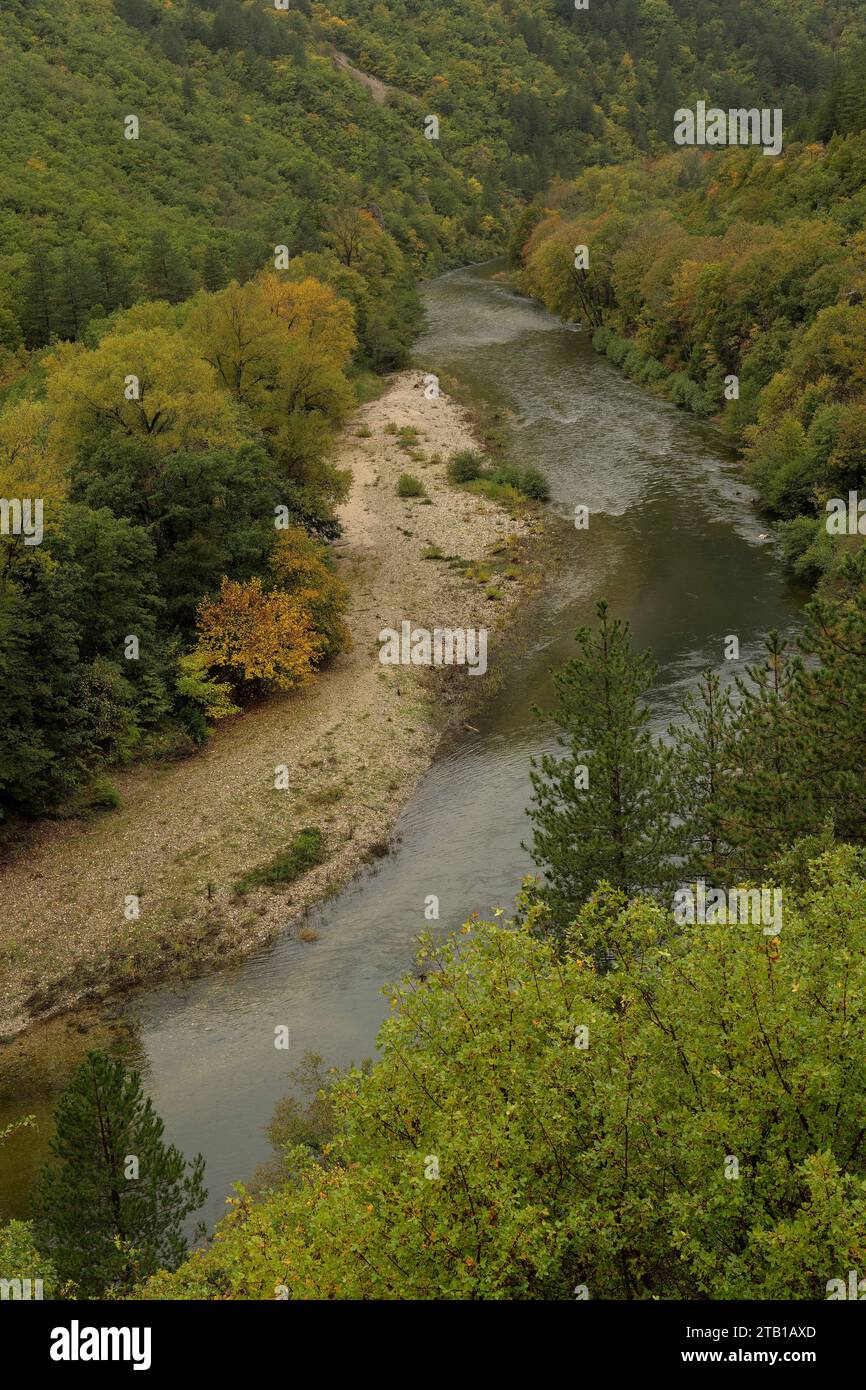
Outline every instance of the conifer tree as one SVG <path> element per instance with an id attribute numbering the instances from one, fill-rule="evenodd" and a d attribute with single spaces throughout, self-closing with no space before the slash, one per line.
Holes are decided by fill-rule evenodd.
<path id="1" fill-rule="evenodd" d="M 211 243 L 206 249 L 202 263 L 201 275 L 204 288 L 210 292 L 215 292 L 224 288 L 228 280 L 226 267 L 218 247 Z"/>
<path id="2" fill-rule="evenodd" d="M 772 856 L 818 825 L 811 786 L 805 774 L 801 723 L 793 698 L 803 678 L 802 662 L 789 655 L 785 640 L 774 629 L 765 640 L 766 658 L 762 664 L 747 668 L 746 677 L 735 680 L 739 695 L 730 724 L 728 758 L 731 770 L 723 811 L 727 835 L 732 846 L 731 869 L 734 878 L 759 874 Z"/>
<path id="3" fill-rule="evenodd" d="M 669 729 L 673 752 L 676 813 L 682 824 L 686 846 L 683 867 L 685 875 L 705 876 L 718 886 L 726 880 L 726 864 L 731 850 L 725 832 L 726 821 L 725 804 L 730 795 L 729 726 L 732 713 L 731 698 L 717 673 L 708 671 L 703 674 L 696 692 L 687 694 L 683 703 L 680 722 Z"/>
<path id="4" fill-rule="evenodd" d="M 23 281 L 21 322 L 26 345 L 31 348 L 45 346 L 57 331 L 57 321 L 55 295 L 55 257 L 47 245 L 40 241 L 32 249 L 27 259 Z"/>
<path id="5" fill-rule="evenodd" d="M 862 776 L 866 758 L 866 578 L 866 551 L 860 550 L 842 562 L 832 594 L 818 594 L 806 609 L 807 624 L 800 643 L 807 656 L 806 669 L 792 696 L 793 720 L 803 765 L 803 778 L 818 809 L 818 819 L 831 815 L 840 839 L 863 841 L 866 836 L 866 785 Z"/>
<path id="6" fill-rule="evenodd" d="M 61 339 L 77 340 L 81 337 L 99 297 L 99 276 L 92 263 L 76 249 L 66 245 L 60 254 L 54 271 L 55 285 L 55 321 L 54 330 Z"/>
<path id="7" fill-rule="evenodd" d="M 83 1296 L 94 1297 L 131 1287 L 138 1279 L 162 1268 L 175 1268 L 188 1251 L 183 1226 L 186 1217 L 201 1206 L 207 1194 L 203 1184 L 204 1160 L 200 1154 L 189 1163 L 175 1147 L 163 1143 L 163 1124 L 142 1091 L 139 1075 L 98 1051 L 90 1051 L 56 1106 L 56 1132 L 49 1145 L 57 1162 L 43 1165 L 33 1196 L 35 1238 L 42 1252 L 51 1258 L 61 1279 L 72 1281 Z"/>
<path id="8" fill-rule="evenodd" d="M 644 701 L 657 669 L 648 653 L 631 653 L 629 624 L 610 619 L 606 602 L 597 605 L 598 633 L 582 627 L 576 635 L 580 653 L 553 676 L 558 705 L 551 717 L 563 756 L 547 754 L 532 763 L 533 799 L 528 811 L 534 832 L 530 853 L 545 877 L 545 893 L 555 934 L 561 936 L 601 879 L 627 894 L 661 891 L 672 883 L 671 859 L 679 844 L 674 825 L 674 798 L 669 751 L 655 742 L 648 728 L 649 714 Z"/>
<path id="9" fill-rule="evenodd" d="M 195 280 L 188 262 L 163 230 L 158 230 L 151 238 L 144 255 L 144 275 L 147 292 L 154 298 L 167 300 L 171 303 L 177 303 L 189 296 L 195 287 Z"/>

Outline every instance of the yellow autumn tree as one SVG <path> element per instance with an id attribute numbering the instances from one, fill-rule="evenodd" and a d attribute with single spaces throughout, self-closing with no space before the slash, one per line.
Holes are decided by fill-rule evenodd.
<path id="1" fill-rule="evenodd" d="M 242 440 L 236 404 L 222 388 L 213 367 L 193 351 L 187 334 L 172 322 L 132 311 L 120 317 L 112 329 L 92 351 L 79 343 L 62 344 L 48 360 L 47 399 L 54 426 L 54 446 L 64 460 L 70 458 L 78 441 L 91 431 L 108 426 L 150 441 L 160 453 L 236 446 Z M 147 306 L 152 310 L 169 306 Z"/>
<path id="2" fill-rule="evenodd" d="M 316 631 L 325 639 L 324 654 L 331 655 L 347 647 L 350 640 L 344 617 L 349 598 L 348 586 L 329 568 L 327 547 L 310 535 L 301 527 L 291 527 L 280 534 L 270 558 L 270 571 L 281 589 L 297 598 L 310 612 Z"/>
<path id="3" fill-rule="evenodd" d="M 266 272 L 254 283 L 263 303 L 292 339 L 302 342 L 311 350 L 341 368 L 346 365 L 356 345 L 354 326 L 355 316 L 353 306 L 338 295 L 330 285 L 311 277 L 298 281 L 282 279 L 276 272 Z"/>
<path id="4" fill-rule="evenodd" d="M 286 328 L 272 312 L 258 282 L 250 281 L 243 285 L 234 281 L 223 290 L 213 293 L 199 293 L 192 302 L 186 321 L 186 329 L 197 351 L 214 370 L 222 386 L 251 411 L 255 411 L 277 384 L 280 360 L 286 350 L 288 337 Z"/>
<path id="5" fill-rule="evenodd" d="M 24 497 L 61 498 L 65 493 L 64 471 L 52 446 L 51 414 L 44 402 L 24 398 L 3 409 L 0 415 L 0 497 Z"/>
<path id="6" fill-rule="evenodd" d="M 323 471 L 335 496 L 340 496 L 339 479 L 331 476 L 323 460 L 332 427 L 355 401 L 344 369 L 356 344 L 353 307 L 326 284 L 311 277 L 299 282 L 284 281 L 269 272 L 241 286 L 235 282 L 217 293 L 197 295 L 184 324 L 194 350 L 212 368 L 221 387 L 229 393 L 245 417 L 248 428 L 264 436 L 289 477 L 301 484 L 316 487 Z"/>
<path id="7" fill-rule="evenodd" d="M 279 589 L 264 593 L 260 577 L 245 582 L 223 579 L 219 595 L 215 599 L 206 598 L 199 604 L 197 653 L 208 671 L 224 674 L 237 685 L 257 683 L 288 690 L 310 682 L 326 642 L 316 631 L 309 608 L 296 596 Z"/>

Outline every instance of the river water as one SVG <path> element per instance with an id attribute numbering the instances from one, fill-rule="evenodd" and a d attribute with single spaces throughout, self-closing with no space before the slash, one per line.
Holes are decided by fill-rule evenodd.
<path id="1" fill-rule="evenodd" d="M 25 1042 L 12 1071 L 0 1053 L 0 1126 L 15 1114 L 36 1113 L 40 1129 L 21 1133 L 0 1152 L 0 1216 L 25 1215 L 27 1183 L 47 1144 L 52 1104 L 84 1046 L 107 1045 L 137 1063 L 169 1139 L 190 1155 L 201 1150 L 207 1161 L 207 1223 L 217 1220 L 232 1183 L 246 1180 L 270 1151 L 263 1131 L 276 1103 L 290 1088 L 288 1074 L 307 1051 L 319 1052 L 326 1064 L 344 1065 L 374 1055 L 376 1032 L 388 1006 L 380 988 L 411 968 L 426 895 L 439 895 L 441 930 L 457 926 L 471 911 L 509 905 L 530 862 L 519 846 L 526 834 L 529 759 L 550 745 L 530 706 L 550 702 L 549 670 L 572 654 L 574 628 L 592 620 L 595 601 L 604 596 L 616 614 L 630 619 L 637 645 L 652 648 L 661 668 L 652 708 L 659 729 L 673 716 L 683 693 L 707 666 L 722 669 L 725 636 L 738 635 L 742 662 L 758 654 L 763 632 L 797 628 L 800 596 L 785 579 L 752 506 L 749 493 L 716 431 L 631 383 L 593 350 L 587 334 L 563 324 L 510 290 L 496 263 L 448 273 L 425 287 L 429 326 L 416 352 L 423 365 L 459 377 L 504 412 L 513 461 L 538 465 L 552 484 L 551 510 L 563 517 L 561 559 L 533 606 L 531 634 L 472 731 L 453 741 L 427 775 L 396 827 L 397 847 L 376 869 L 311 914 L 316 944 L 283 939 L 238 967 L 177 988 L 158 988 L 138 995 L 118 1020 L 81 1033 L 60 1019 Z M 284 1023 L 290 1030 L 289 1053 L 274 1049 L 274 1027 Z M 567 524 L 582 503 L 591 509 L 588 531 Z"/>

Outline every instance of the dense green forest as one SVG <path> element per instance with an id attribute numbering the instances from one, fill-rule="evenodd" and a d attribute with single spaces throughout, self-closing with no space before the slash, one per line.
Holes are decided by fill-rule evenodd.
<path id="1" fill-rule="evenodd" d="M 750 7 L 731 3 L 717 17 L 683 4 L 600 3 L 584 14 L 566 4 L 462 3 L 453 7 L 351 4 L 338 16 L 322 5 L 150 0 L 93 0 L 74 7 L 30 0 L 4 7 L 0 37 L 6 73 L 0 259 L 0 493 L 42 499 L 48 508 L 44 545 L 2 540 L 0 815 L 113 802 L 100 769 L 144 753 L 182 751 L 205 736 L 208 720 L 237 708 L 257 692 L 305 679 L 340 645 L 339 586 L 328 573 L 327 543 L 345 485 L 326 461 L 331 433 L 364 385 L 363 373 L 402 365 L 420 321 L 414 276 L 499 251 L 544 215 L 529 199 L 556 177 L 552 215 L 535 231 L 534 247 L 585 197 L 574 170 L 587 163 L 606 229 L 594 252 L 613 251 L 648 200 L 701 179 L 694 160 L 674 161 L 670 172 L 612 163 L 669 146 L 672 107 L 711 86 L 729 101 L 784 100 L 787 125 L 810 135 L 859 120 L 847 55 L 858 53 L 852 7 L 767 7 L 755 45 Z M 282 643 L 291 635 L 309 655 L 289 674 L 267 661 L 229 668 L 217 636 L 251 623 Z M 812 312 L 855 276 L 845 238 L 857 213 L 853 189 L 805 311 Z M 265 379 L 247 391 L 237 342 L 230 363 L 218 341 L 238 308 L 261 340 Z M 762 349 L 745 368 L 739 423 L 787 343 L 777 328 L 776 359 Z M 783 167 L 784 208 L 792 217 L 803 175 L 794 157 Z M 840 153 L 830 146 L 824 196 L 836 188 Z M 527 288 L 562 310 L 562 301 L 528 271 Z M 38 617 L 46 639 L 35 655 L 23 639 Z M 691 220 L 711 216 L 694 188 L 689 194 Z M 115 381 L 142 398 L 116 402 Z M 358 74 L 384 83 L 372 94 Z M 274 531 L 278 507 L 288 533 Z"/>
<path id="2" fill-rule="evenodd" d="M 606 164 L 671 145 L 672 110 L 710 89 L 721 105 L 783 104 L 788 135 L 829 136 L 834 120 L 857 121 L 863 94 L 838 52 L 854 42 L 856 8 L 848 3 L 753 6 L 739 0 L 722 6 L 660 0 L 598 0 L 583 14 L 568 0 L 528 5 L 459 0 L 444 13 L 434 0 L 415 6 L 352 0 L 337 10 L 300 0 L 281 13 L 265 0 L 176 0 L 85 0 L 74 8 L 44 0 L 8 0 L 0 24 L 5 92 L 0 273 L 0 340 L 10 349 L 81 336 L 88 323 L 146 296 L 177 302 L 199 286 L 213 290 L 256 273 L 277 243 L 297 254 L 325 249 L 329 216 L 346 202 L 373 206 L 415 270 L 431 270 L 496 252 L 521 201 L 543 191 L 553 175 L 571 176 L 584 164 Z M 335 69 L 335 51 L 387 85 L 381 105 L 348 74 Z M 426 115 L 440 118 L 438 139 L 425 138 Z M 129 114 L 139 120 L 139 139 L 124 138 Z"/>
<path id="3" fill-rule="evenodd" d="M 647 163 L 588 170 L 575 179 L 558 183 L 548 208 L 529 207 L 515 229 L 511 251 L 522 287 L 566 318 L 579 318 L 595 330 L 594 344 L 636 380 L 654 386 L 699 415 L 719 415 L 723 430 L 741 450 L 763 506 L 778 520 L 783 553 L 794 571 L 813 581 L 834 568 L 860 537 L 827 533 L 827 503 L 861 489 L 866 479 L 866 403 L 862 365 L 866 308 L 866 51 L 861 45 L 843 60 L 818 124 L 827 141 L 792 141 L 778 161 L 753 148 L 712 155 L 697 150 Z M 574 246 L 590 247 L 589 269 L 574 270 Z"/>
<path id="4" fill-rule="evenodd" d="M 287 1102 L 271 1128 L 277 1158 L 252 1195 L 242 1191 L 207 1249 L 188 1258 L 182 1221 L 203 1202 L 202 1165 L 167 1147 L 137 1078 L 94 1053 L 62 1099 L 53 1157 L 77 1177 L 72 1200 L 50 1165 L 39 1179 L 34 1222 L 0 1229 L 0 1271 L 41 1272 L 53 1292 L 191 1298 L 417 1298 L 686 1298 L 821 1298 L 826 1276 L 864 1263 L 864 1025 L 866 568 L 859 534 L 830 534 L 826 506 L 866 486 L 866 17 L 852 0 L 591 0 L 417 0 L 293 1 L 285 10 L 266 0 L 6 0 L 0 20 L 4 148 L 0 178 L 0 495 L 41 500 L 45 534 L 0 536 L 0 823 L 10 839 L 24 819 L 113 808 L 112 767 L 195 752 L 218 719 L 315 680 L 345 644 L 348 592 L 331 556 L 350 480 L 330 457 L 336 432 L 383 375 L 406 364 L 423 319 L 418 279 L 507 252 L 518 289 L 593 332 L 593 344 L 638 383 L 721 425 L 775 522 L 787 565 L 818 586 L 796 649 L 770 633 L 765 656 L 728 689 L 708 673 L 663 739 L 647 731 L 654 664 L 604 606 L 554 683 L 559 751 L 533 766 L 527 838 L 539 876 L 524 883 L 511 922 L 468 920 L 458 938 L 425 944 L 418 973 L 394 987 L 377 1065 L 336 1078 L 309 1071 L 310 1105 Z M 720 106 L 783 109 L 784 152 L 673 150 L 673 111 L 705 98 Z M 670 899 L 683 880 L 785 895 L 785 931 L 680 930 Z M 166 1219 L 125 1180 L 121 1159 L 139 1139 L 173 1191 Z M 93 1138 L 103 1098 L 125 1139 L 110 1156 Z M 547 485 L 531 466 L 521 475 L 540 500 Z M 140 1242 L 116 1218 L 123 1192 Z M 730 1154 L 747 1181 L 730 1182 Z"/>

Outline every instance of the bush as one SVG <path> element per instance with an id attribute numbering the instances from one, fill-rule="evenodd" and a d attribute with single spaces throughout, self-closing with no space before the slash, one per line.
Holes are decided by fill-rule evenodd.
<path id="1" fill-rule="evenodd" d="M 458 485 L 472 483 L 479 485 L 469 490 L 482 492 L 493 500 L 505 502 L 516 502 L 522 496 L 544 501 L 550 497 L 549 486 L 541 471 L 533 467 L 522 469 L 514 463 L 506 461 L 499 462 L 492 468 L 485 467 L 483 459 L 476 451 L 464 450 L 454 455 L 448 465 L 448 477 L 451 482 Z"/>
<path id="2" fill-rule="evenodd" d="M 484 465 L 481 455 L 472 450 L 462 450 L 453 455 L 447 466 L 447 477 L 452 484 L 461 484 L 475 480 L 481 476 Z"/>
<path id="3" fill-rule="evenodd" d="M 398 496 L 402 498 L 413 498 L 422 497 L 426 495 L 424 486 L 422 482 L 411 474 L 406 473 L 402 473 L 399 478 L 396 491 Z"/>
<path id="4" fill-rule="evenodd" d="M 263 886 L 288 885 L 309 869 L 323 862 L 325 858 L 324 835 L 318 827 L 307 827 L 298 832 L 289 848 L 273 858 L 269 863 L 247 873 L 236 883 L 236 891 L 241 894 L 253 887 Z"/>
<path id="5" fill-rule="evenodd" d="M 613 336 L 612 331 L 608 328 L 603 326 L 596 329 L 593 335 L 592 341 L 592 345 L 595 350 L 601 353 L 606 353 L 608 345 Z"/>
<path id="6" fill-rule="evenodd" d="M 550 495 L 549 483 L 539 469 L 531 466 L 523 470 L 511 463 L 501 463 L 490 474 L 491 481 L 504 486 L 514 488 L 522 496 L 542 501 L 548 500 Z"/>
<path id="7" fill-rule="evenodd" d="M 705 416 L 711 415 L 715 408 L 713 401 L 700 385 L 683 372 L 679 372 L 670 378 L 669 389 L 670 396 L 674 403 L 698 415 Z"/>
<path id="8" fill-rule="evenodd" d="M 612 335 L 607 347 L 606 352 L 609 359 L 615 366 L 621 366 L 625 359 L 629 349 L 629 345 L 626 340 Z"/>
<path id="9" fill-rule="evenodd" d="M 519 484 L 521 492 L 527 497 L 540 501 L 548 501 L 550 496 L 550 487 L 546 478 L 537 468 L 530 466 L 524 470 Z"/>
<path id="10" fill-rule="evenodd" d="M 32 1281 L 42 1279 L 41 1298 L 50 1299 L 57 1297 L 58 1277 L 53 1262 L 38 1250 L 35 1242 L 31 1223 L 14 1219 L 4 1226 L 0 1226 L 0 1280 L 31 1280 L 31 1297 L 36 1298 L 36 1290 Z"/>
<path id="11" fill-rule="evenodd" d="M 520 491 L 521 477 L 521 470 L 514 464 L 507 462 L 501 462 L 488 474 L 492 481 L 498 484 L 512 487 Z"/>
<path id="12" fill-rule="evenodd" d="M 834 538 L 827 533 L 824 519 L 802 516 L 780 523 L 778 529 L 781 554 L 784 565 L 799 577 L 814 584 L 823 575 L 832 570 L 837 557 L 834 545 Z"/>

